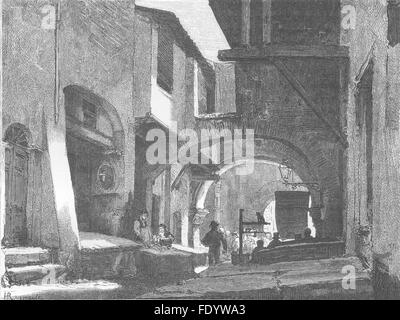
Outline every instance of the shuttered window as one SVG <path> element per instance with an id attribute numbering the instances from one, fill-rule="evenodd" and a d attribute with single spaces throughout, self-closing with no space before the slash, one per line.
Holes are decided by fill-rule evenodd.
<path id="1" fill-rule="evenodd" d="M 173 41 L 168 35 L 166 31 L 161 29 L 158 35 L 158 69 L 157 82 L 160 87 L 169 93 L 172 93 L 173 87 Z"/>
<path id="2" fill-rule="evenodd" d="M 400 0 L 389 0 L 388 5 L 388 39 L 390 46 L 394 46 L 400 43 Z"/>

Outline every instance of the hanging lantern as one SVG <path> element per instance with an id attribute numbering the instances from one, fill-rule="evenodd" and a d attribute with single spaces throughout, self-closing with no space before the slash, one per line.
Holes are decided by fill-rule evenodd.
<path id="1" fill-rule="evenodd" d="M 288 184 L 290 179 L 292 176 L 293 170 L 289 167 L 288 162 L 287 160 L 283 160 L 282 162 L 283 163 L 279 165 L 279 169 L 282 181 L 284 182 L 282 183 Z"/>

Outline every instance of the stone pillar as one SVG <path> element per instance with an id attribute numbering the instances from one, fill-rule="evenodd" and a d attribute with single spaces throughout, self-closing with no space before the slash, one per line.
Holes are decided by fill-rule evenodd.
<path id="1" fill-rule="evenodd" d="M 151 179 L 147 179 L 146 182 L 146 209 L 149 214 L 148 220 L 150 225 L 152 225 L 153 221 L 152 220 L 152 204 L 153 184 L 153 180 Z"/>
<path id="2" fill-rule="evenodd" d="M 48 112 L 46 127 L 48 149 L 44 157 L 48 157 L 50 168 L 53 187 L 55 205 L 60 243 L 60 259 L 62 264 L 68 265 L 74 261 L 79 247 L 79 235 L 78 226 L 75 208 L 75 200 L 67 153 L 66 142 L 64 108 L 61 106 L 60 111 L 61 118 L 56 124 L 52 112 Z"/>
<path id="3" fill-rule="evenodd" d="M 323 222 L 321 218 L 321 209 L 317 207 L 314 207 L 310 209 L 310 214 L 312 218 L 314 226 L 316 229 L 316 237 L 319 238 L 323 237 Z"/>
<path id="4" fill-rule="evenodd" d="M 209 213 L 209 211 L 205 209 L 195 209 L 192 220 L 192 224 L 193 232 L 192 231 L 193 239 L 193 245 L 194 249 L 200 248 L 202 246 L 201 243 L 200 227 L 203 223 L 205 218 Z"/>
<path id="5" fill-rule="evenodd" d="M 262 0 L 263 2 L 263 44 L 267 44 L 271 43 L 272 25 L 272 15 L 271 4 L 272 0 Z"/>
<path id="6" fill-rule="evenodd" d="M 167 168 L 165 172 L 164 187 L 165 196 L 164 217 L 164 222 L 168 227 L 170 231 L 171 229 L 171 220 L 172 222 L 171 215 L 171 187 L 171 166 L 167 166 Z"/>
<path id="7" fill-rule="evenodd" d="M 188 212 L 184 212 L 183 214 L 182 212 L 181 227 L 181 242 L 182 246 L 188 247 L 189 245 L 189 217 L 190 213 Z"/>
<path id="8" fill-rule="evenodd" d="M 242 39 L 241 43 L 245 46 L 249 46 L 250 44 L 250 6 L 251 0 L 242 0 L 242 24 L 241 33 Z"/>
<path id="9" fill-rule="evenodd" d="M 221 200 L 221 184 L 222 184 L 221 180 L 220 180 L 216 182 L 215 187 L 215 219 L 216 221 L 221 222 L 222 215 Z"/>

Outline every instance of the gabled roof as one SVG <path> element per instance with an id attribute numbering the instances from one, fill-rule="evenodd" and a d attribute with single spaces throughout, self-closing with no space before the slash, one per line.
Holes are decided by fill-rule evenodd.
<path id="1" fill-rule="evenodd" d="M 212 10 L 209 5 L 208 0 L 136 0 L 136 5 L 168 11 L 174 13 L 183 27 L 196 44 L 205 58 L 218 63 L 218 52 L 221 50 L 225 50 L 230 49 L 228 42 L 217 21 Z"/>
<path id="2" fill-rule="evenodd" d="M 181 24 L 179 20 L 173 12 L 152 8 L 145 7 L 136 5 L 136 12 L 150 19 L 156 23 L 163 26 L 167 26 L 172 33 L 178 46 L 189 56 L 194 58 L 198 63 L 199 66 L 205 74 L 212 77 L 215 73 L 213 64 L 204 57 L 195 43 Z"/>

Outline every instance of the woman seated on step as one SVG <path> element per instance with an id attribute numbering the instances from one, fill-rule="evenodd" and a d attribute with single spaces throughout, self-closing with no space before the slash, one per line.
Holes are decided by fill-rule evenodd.
<path id="1" fill-rule="evenodd" d="M 169 249 L 171 248 L 173 243 L 175 239 L 174 235 L 171 234 L 168 230 L 165 224 L 160 224 L 158 234 L 153 237 L 153 242 L 155 246 L 159 246 L 162 250 L 164 248 Z"/>

